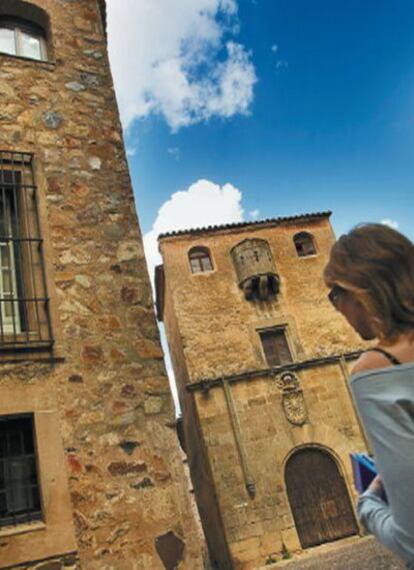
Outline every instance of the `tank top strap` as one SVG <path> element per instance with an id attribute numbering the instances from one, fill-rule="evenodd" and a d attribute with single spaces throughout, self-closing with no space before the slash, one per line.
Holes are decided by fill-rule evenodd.
<path id="1" fill-rule="evenodd" d="M 382 348 L 378 347 L 374 347 L 366 350 L 365 352 L 373 351 L 378 352 L 382 354 L 394 365 L 400 365 L 401 363 L 402 362 L 389 352 Z"/>

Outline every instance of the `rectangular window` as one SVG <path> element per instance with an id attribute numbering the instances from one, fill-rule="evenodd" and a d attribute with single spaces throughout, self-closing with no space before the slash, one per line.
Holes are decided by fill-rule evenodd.
<path id="1" fill-rule="evenodd" d="M 34 179 L 32 154 L 0 151 L 0 350 L 29 347 L 34 348 L 51 347 L 53 343 L 49 315 L 49 299 L 47 295 L 45 273 L 43 258 L 43 242 L 40 235 L 37 204 L 37 190 Z"/>
<path id="2" fill-rule="evenodd" d="M 13 525 L 38 520 L 42 518 L 37 466 L 34 439 L 34 427 L 33 416 L 16 416 L 12 417 L 0 417 L 0 526 Z"/>
<path id="3" fill-rule="evenodd" d="M 282 327 L 259 331 L 261 341 L 266 360 L 270 368 L 271 367 L 278 366 L 290 363 L 293 361 L 286 335 L 286 329 Z"/>

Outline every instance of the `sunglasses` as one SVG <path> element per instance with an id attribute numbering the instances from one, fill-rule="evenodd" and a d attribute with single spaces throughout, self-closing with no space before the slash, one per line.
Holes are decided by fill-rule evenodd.
<path id="1" fill-rule="evenodd" d="M 328 294 L 328 298 L 331 303 L 334 307 L 336 310 L 338 307 L 338 302 L 342 294 L 346 292 L 346 289 L 338 285 L 334 285 Z"/>

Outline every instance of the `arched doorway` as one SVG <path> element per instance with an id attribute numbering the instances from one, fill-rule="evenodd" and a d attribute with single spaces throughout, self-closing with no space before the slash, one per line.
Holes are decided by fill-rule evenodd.
<path id="1" fill-rule="evenodd" d="M 305 548 L 340 539 L 358 533 L 358 529 L 345 482 L 338 469 L 336 462 L 330 454 L 320 449 L 312 447 L 298 450 L 289 459 L 286 465 L 285 476 L 288 496 L 297 531 L 302 547 Z"/>

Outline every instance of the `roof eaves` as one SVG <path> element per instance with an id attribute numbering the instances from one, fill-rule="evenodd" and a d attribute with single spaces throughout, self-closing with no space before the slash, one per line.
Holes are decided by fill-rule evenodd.
<path id="1" fill-rule="evenodd" d="M 193 228 L 185 230 L 177 230 L 163 233 L 158 236 L 158 241 L 164 238 L 188 235 L 193 235 L 207 233 L 229 229 L 234 229 L 252 226 L 256 227 L 261 226 L 277 225 L 281 223 L 330 217 L 332 213 L 331 211 L 322 211 L 313 213 L 265 219 L 265 220 L 232 223 L 219 225 L 214 225 L 203 227 Z"/>

